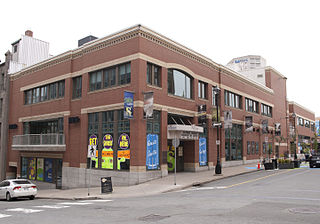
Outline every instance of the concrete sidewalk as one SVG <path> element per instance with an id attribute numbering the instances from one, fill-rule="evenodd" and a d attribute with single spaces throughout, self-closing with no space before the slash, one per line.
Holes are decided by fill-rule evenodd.
<path id="1" fill-rule="evenodd" d="M 150 181 L 138 185 L 122 187 L 113 187 L 113 192 L 106 194 L 101 194 L 101 188 L 99 187 L 90 188 L 90 196 L 88 196 L 88 188 L 82 188 L 63 190 L 54 189 L 46 190 L 38 190 L 37 198 L 72 200 L 101 199 L 123 198 L 130 197 L 144 196 L 151 195 L 184 189 L 190 187 L 201 184 L 209 183 L 209 182 L 220 179 L 258 171 L 255 164 L 247 164 L 245 165 L 222 168 L 222 175 L 215 175 L 214 170 L 205 171 L 199 172 L 185 172 L 177 173 L 176 177 L 176 181 L 177 185 L 174 185 L 174 174 L 170 174 L 163 178 Z"/>

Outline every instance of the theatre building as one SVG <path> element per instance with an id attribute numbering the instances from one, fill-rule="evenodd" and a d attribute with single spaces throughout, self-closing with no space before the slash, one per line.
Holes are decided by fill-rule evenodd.
<path id="1" fill-rule="evenodd" d="M 75 49 L 51 58 L 12 74 L 10 84 L 10 112 L 9 123 L 17 128 L 9 130 L 9 139 L 7 177 L 17 176 L 51 184 L 59 188 L 86 187 L 90 180 L 92 186 L 99 186 L 101 177 L 111 176 L 114 185 L 131 185 L 168 175 L 176 167 L 178 172 L 214 169 L 218 155 L 223 167 L 253 162 L 282 154 L 288 150 L 287 133 L 288 127 L 286 95 L 286 78 L 273 68 L 269 67 L 264 68 L 265 84 L 261 84 L 207 58 L 145 27 L 138 25 L 115 34 L 88 42 Z M 173 145 L 177 145 L 175 165 Z M 97 158 L 87 158 L 95 154 Z"/>

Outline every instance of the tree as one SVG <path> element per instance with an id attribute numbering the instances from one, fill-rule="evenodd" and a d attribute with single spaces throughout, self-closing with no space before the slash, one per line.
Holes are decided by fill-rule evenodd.
<path id="1" fill-rule="evenodd" d="M 318 151 L 318 143 L 317 139 L 317 135 L 315 132 L 313 142 L 313 149 L 316 150 L 314 151 L 318 153 L 319 149 Z"/>

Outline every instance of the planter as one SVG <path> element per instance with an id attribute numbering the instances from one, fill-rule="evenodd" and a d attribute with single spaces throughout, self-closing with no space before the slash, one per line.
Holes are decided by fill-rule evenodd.
<path id="1" fill-rule="evenodd" d="M 275 169 L 275 164 L 271 162 L 272 163 L 264 163 L 265 170 L 271 170 Z"/>
<path id="2" fill-rule="evenodd" d="M 294 167 L 294 163 L 279 163 L 279 169 L 293 169 Z"/>
<path id="3" fill-rule="evenodd" d="M 299 160 L 295 160 L 294 163 L 294 168 L 300 168 L 300 161 Z"/>

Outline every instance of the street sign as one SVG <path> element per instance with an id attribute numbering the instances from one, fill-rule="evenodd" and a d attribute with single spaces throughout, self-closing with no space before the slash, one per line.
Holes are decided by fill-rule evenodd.
<path id="1" fill-rule="evenodd" d="M 96 158 L 96 152 L 97 146 L 95 145 L 88 145 L 88 153 L 87 157 L 90 158 Z"/>
<path id="2" fill-rule="evenodd" d="M 220 145 L 220 140 L 216 140 L 216 145 Z"/>
<path id="3" fill-rule="evenodd" d="M 172 145 L 175 147 L 178 147 L 180 143 L 180 140 L 178 138 L 174 138 L 172 141 Z"/>

